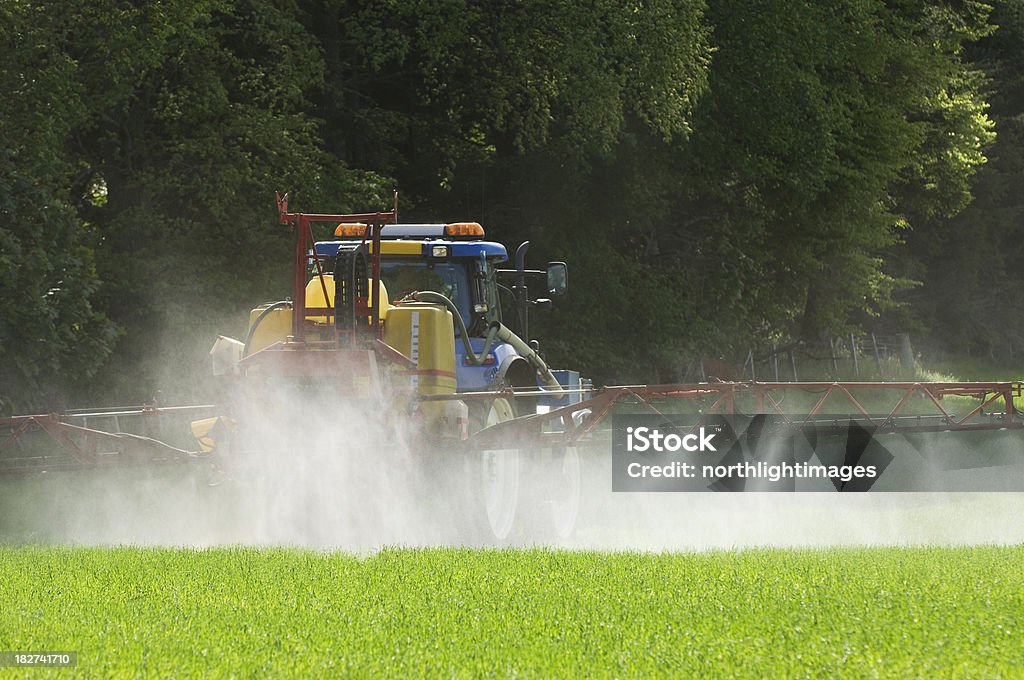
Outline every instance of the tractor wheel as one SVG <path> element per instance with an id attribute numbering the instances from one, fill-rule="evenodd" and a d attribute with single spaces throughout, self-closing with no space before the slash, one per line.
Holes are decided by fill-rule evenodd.
<path id="1" fill-rule="evenodd" d="M 464 512 L 465 524 L 471 531 L 473 541 L 491 544 L 508 542 L 512 538 L 518 511 L 520 494 L 521 458 L 519 449 L 498 449 L 471 452 L 465 457 L 470 503 Z M 497 399 L 492 402 L 475 405 L 470 417 L 471 425 L 475 431 L 513 419 L 515 413 L 506 399 Z"/>

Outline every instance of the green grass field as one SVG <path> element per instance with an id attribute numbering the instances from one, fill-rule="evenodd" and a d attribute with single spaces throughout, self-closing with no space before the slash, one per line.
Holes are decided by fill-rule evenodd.
<path id="1" fill-rule="evenodd" d="M 608 553 L 536 550 L 390 549 L 368 557 L 290 549 L 0 548 L 0 651 L 78 651 L 78 668 L 50 670 L 49 674 L 97 677 L 261 677 L 347 675 L 374 677 L 510 675 L 552 677 L 679 675 L 713 677 L 1024 677 L 1024 546 L 1011 547 L 764 550 L 678 554 Z M 48 671 L 9 668 L 1 673 L 38 677 Z"/>

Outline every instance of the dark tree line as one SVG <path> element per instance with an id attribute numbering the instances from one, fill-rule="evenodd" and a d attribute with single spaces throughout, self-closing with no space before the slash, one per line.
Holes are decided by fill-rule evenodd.
<path id="1" fill-rule="evenodd" d="M 535 323 L 550 359 L 581 368 L 602 381 L 675 379 L 692 356 L 731 358 L 748 347 L 805 340 L 857 327 L 909 329 L 941 350 L 1005 356 L 1024 348 L 1024 298 L 1015 266 L 1021 223 L 1024 12 L 1018 0 L 984 4 L 967 0 L 837 0 L 833 2 L 658 0 L 635 4 L 613 2 L 442 0 L 379 2 L 278 0 L 42 3 L 0 2 L 0 139 L 0 409 L 52 406 L 65 399 L 139 400 L 163 388 L 171 399 L 195 398 L 204 391 L 205 353 L 216 334 L 240 335 L 249 308 L 287 290 L 288 238 L 273 218 L 272 191 L 290 189 L 300 210 L 333 211 L 385 208 L 398 187 L 404 220 L 480 220 L 493 238 L 511 246 L 530 238 L 534 260 L 567 259 L 572 265 L 572 295 Z"/>
<path id="2" fill-rule="evenodd" d="M 1024 348 L 1024 273 L 1020 266 L 1024 252 L 1024 49 L 1024 2 L 995 2 L 990 21 L 999 28 L 981 40 L 964 46 L 965 60 L 977 70 L 976 87 L 990 105 L 987 113 L 993 122 L 994 142 L 984 150 L 987 161 L 980 169 L 970 188 L 974 198 L 956 215 L 915 215 L 914 228 L 906 235 L 907 247 L 887 253 L 892 267 L 900 267 L 906 276 L 920 283 L 896 296 L 906 306 L 886 322 L 902 325 L 927 341 L 934 350 L 957 354 L 996 358 L 1001 361 L 1018 360 Z"/>

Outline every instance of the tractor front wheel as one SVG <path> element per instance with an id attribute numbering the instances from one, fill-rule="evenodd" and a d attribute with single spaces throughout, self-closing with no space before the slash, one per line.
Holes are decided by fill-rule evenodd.
<path id="1" fill-rule="evenodd" d="M 466 455 L 466 463 L 471 503 L 465 511 L 465 519 L 473 534 L 473 540 L 488 543 L 505 543 L 512 538 L 519 507 L 521 476 L 521 455 L 519 449 L 507 449 L 477 450 Z M 494 401 L 473 406 L 470 415 L 471 427 L 477 431 L 514 418 L 514 412 L 507 399 L 495 399 Z"/>

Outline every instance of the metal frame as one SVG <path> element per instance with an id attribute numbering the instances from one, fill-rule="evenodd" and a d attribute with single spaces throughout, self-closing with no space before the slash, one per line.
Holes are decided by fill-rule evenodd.
<path id="1" fill-rule="evenodd" d="M 1022 429 L 1024 424 L 1012 400 L 1022 396 L 1022 382 L 808 382 L 800 383 L 720 382 L 691 384 L 615 386 L 596 389 L 591 393 L 575 390 L 566 393 L 588 396 L 581 401 L 539 414 L 526 416 L 492 426 L 469 438 L 466 445 L 477 448 L 568 445 L 576 443 L 597 429 L 617 404 L 629 403 L 642 405 L 651 414 L 666 415 L 657 403 L 664 400 L 712 400 L 695 415 L 740 415 L 736 402 L 742 398 L 753 399 L 753 414 L 771 414 L 787 425 L 798 429 L 855 420 L 862 426 L 880 432 L 924 432 Z M 506 390 L 502 391 L 424 396 L 424 400 L 515 398 L 551 394 L 543 391 Z M 817 403 L 805 413 L 786 413 L 779 395 L 787 392 L 820 393 Z M 888 392 L 896 404 L 881 414 L 868 412 L 863 391 Z M 964 396 L 978 399 L 980 403 L 964 416 L 956 416 L 940 402 L 946 396 Z M 851 411 L 841 414 L 825 414 L 822 409 L 833 395 L 838 395 Z M 934 410 L 926 414 L 910 414 L 908 404 L 917 394 Z M 987 414 L 984 409 L 997 404 L 999 409 Z"/>
<path id="2" fill-rule="evenodd" d="M 378 337 L 380 333 L 380 302 L 378 293 L 380 277 L 380 251 L 381 233 L 385 224 L 397 223 L 397 192 L 393 210 L 385 212 L 350 214 L 313 214 L 288 212 L 288 193 L 283 196 L 275 192 L 279 223 L 294 226 L 295 244 L 293 258 L 293 289 L 292 304 L 293 310 L 292 335 L 288 342 L 303 343 L 305 323 L 309 315 L 334 317 L 335 311 L 331 306 L 321 265 L 321 257 L 315 252 L 315 239 L 312 233 L 312 224 L 322 222 L 347 223 L 367 223 L 367 233 L 363 240 L 363 245 L 369 240 L 372 245 L 372 281 L 370 293 L 371 305 L 364 299 L 357 300 L 357 313 L 368 315 L 371 320 L 371 327 L 377 329 Z M 328 303 L 328 308 L 305 308 L 306 264 L 309 257 L 313 258 L 321 288 Z"/>
<path id="3" fill-rule="evenodd" d="M 711 401 L 695 415 L 739 416 L 738 400 L 753 400 L 753 412 L 778 416 L 785 425 L 802 428 L 852 419 L 877 432 L 921 432 L 1020 429 L 1024 424 L 1012 400 L 1022 396 L 1022 382 L 720 382 L 689 384 L 613 386 L 592 390 L 567 390 L 556 394 L 545 390 L 506 390 L 435 395 L 411 395 L 420 401 L 519 399 L 580 395 L 581 401 L 494 425 L 471 436 L 463 443 L 477 449 L 570 445 L 592 434 L 618 404 L 638 404 L 652 413 L 663 415 L 659 401 Z M 294 227 L 292 333 L 288 338 L 241 360 L 243 370 L 258 366 L 258 376 L 318 376 L 355 382 L 359 378 L 379 379 L 378 360 L 414 371 L 415 364 L 381 339 L 380 304 L 381 235 L 385 224 L 397 223 L 397 193 L 392 211 L 354 214 L 309 214 L 288 212 L 288 195 L 275 194 L 279 223 Z M 0 473 L 50 469 L 82 469 L 103 465 L 201 460 L 206 457 L 150 438 L 120 431 L 117 417 L 165 417 L 172 414 L 213 413 L 214 406 L 162 408 L 144 406 L 135 408 L 0 418 L 0 437 L 6 429 L 8 436 L 0 440 Z M 328 295 L 321 260 L 315 249 L 312 223 L 366 223 L 367 229 L 360 247 L 371 246 L 371 286 L 368 297 L 359 296 L 355 302 L 356 316 L 371 320 L 359 343 L 344 341 L 336 323 L 334 341 L 306 342 L 306 328 L 309 317 L 337 317 Z M 20 458 L 1 455 L 15 446 L 27 432 L 37 429 L 46 433 L 70 455 L 62 457 Z M 306 308 L 307 262 L 312 256 L 327 308 Z M 812 407 L 802 414 L 787 413 L 783 406 L 787 391 L 820 395 Z M 950 395 L 976 398 L 980 403 L 964 416 L 956 416 L 940 402 Z M 868 390 L 890 394 L 895 404 L 883 414 L 871 414 L 864 396 Z M 115 417 L 115 433 L 88 427 L 88 417 Z M 849 411 L 846 415 L 826 414 L 823 407 L 836 395 Z M 933 410 L 926 415 L 910 414 L 908 405 L 916 396 Z M 525 243 L 517 254 L 518 273 L 524 274 L 521 261 Z M 112 446 L 117 455 L 104 455 L 100 445 Z M 999 411 L 986 414 L 985 409 L 998 405 Z"/>
<path id="4" fill-rule="evenodd" d="M 176 463 L 195 462 L 203 459 L 202 454 L 173 446 L 155 439 L 121 430 L 121 420 L 160 420 L 179 415 L 208 416 L 218 409 L 213 405 L 174 407 L 143 406 L 70 412 L 59 414 L 28 415 L 0 418 L 0 475 L 40 471 L 73 470 L 158 463 Z M 40 430 L 57 444 L 66 456 L 11 456 L 4 453 L 15 449 L 26 435 Z M 114 419 L 114 431 L 102 430 L 88 426 L 89 419 Z"/>
<path id="5" fill-rule="evenodd" d="M 998 430 L 1024 428 L 1024 421 L 1012 402 L 1024 393 L 1021 382 L 856 382 L 815 382 L 791 383 L 721 382 L 689 384 L 614 386 L 589 391 L 569 390 L 561 394 L 585 396 L 583 400 L 542 413 L 527 415 L 489 427 L 469 437 L 463 444 L 474 449 L 528 448 L 577 444 L 598 429 L 618 404 L 640 405 L 651 414 L 665 415 L 661 401 L 711 401 L 697 415 L 739 416 L 738 401 L 745 399 L 754 401 L 754 413 L 772 414 L 794 428 L 842 425 L 854 418 L 860 425 L 882 433 Z M 213 405 L 183 407 L 137 407 L 0 418 L 0 430 L 9 432 L 0 442 L 0 454 L 14 447 L 25 434 L 35 429 L 43 431 L 69 455 L 64 457 L 24 458 L 0 456 L 0 474 L 204 460 L 208 457 L 132 433 L 103 431 L 86 426 L 89 418 L 164 418 L 174 415 L 209 415 L 217 410 Z M 553 394 L 545 390 L 506 390 L 418 396 L 419 401 L 467 401 L 528 398 Z M 323 353 L 292 352 L 285 355 L 295 360 L 278 362 L 276 375 L 324 374 Z M 782 407 L 786 392 L 820 394 L 814 406 L 805 413 L 790 414 Z M 883 413 L 871 413 L 866 405 L 864 391 L 886 392 L 896 404 Z M 960 417 L 940 403 L 947 396 L 967 396 L 978 400 L 978 405 Z M 848 414 L 827 414 L 822 411 L 834 394 L 850 409 Z M 926 414 L 908 414 L 908 405 L 915 396 L 933 410 Z M 359 374 L 374 370 L 373 360 Z M 363 350 L 365 358 L 373 358 L 375 352 Z M 342 370 L 352 365 L 342 361 L 337 368 Z M 102 452 L 101 446 L 113 447 L 114 451 Z M 392 348 L 379 341 L 384 352 Z"/>
<path id="6" fill-rule="evenodd" d="M 356 377 L 368 377 L 376 390 L 377 383 L 376 356 L 392 363 L 407 362 L 406 358 L 383 342 L 380 320 L 380 245 L 383 226 L 397 222 L 397 192 L 393 210 L 385 212 L 346 214 L 293 213 L 288 211 L 288 196 L 275 192 L 279 223 L 294 227 L 292 314 L 292 331 L 285 341 L 276 343 L 242 359 L 240 366 L 244 371 L 256 366 L 260 375 L 293 376 L 346 377 L 354 381 Z M 342 331 L 334 324 L 334 340 L 314 342 L 306 341 L 307 320 L 311 317 L 323 317 L 330 321 L 335 320 L 337 311 L 328 294 L 321 261 L 324 257 L 316 253 L 312 224 L 317 223 L 366 223 L 367 229 L 360 246 L 371 245 L 371 283 L 368 297 L 358 296 L 355 305 L 356 316 L 370 319 L 366 333 Z M 306 308 L 307 264 L 310 257 L 313 261 L 327 308 Z M 363 342 L 353 342 L 358 334 Z"/>

